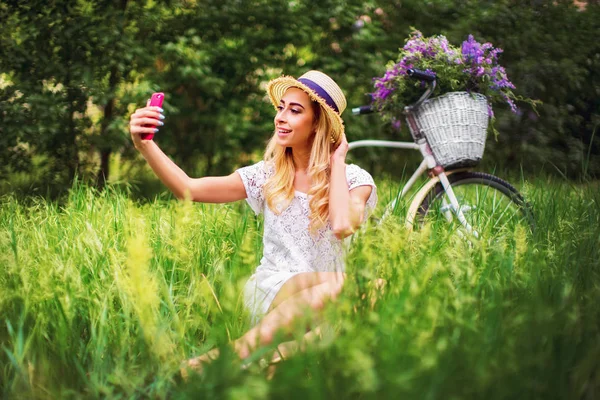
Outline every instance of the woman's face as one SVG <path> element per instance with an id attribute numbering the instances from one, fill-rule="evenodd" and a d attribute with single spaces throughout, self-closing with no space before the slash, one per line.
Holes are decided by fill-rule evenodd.
<path id="1" fill-rule="evenodd" d="M 278 110 L 274 120 L 277 143 L 282 146 L 296 148 L 305 148 L 311 146 L 312 139 L 314 132 L 314 116 L 315 116 L 311 99 L 303 90 L 296 88 L 290 88 L 284 94 L 277 109 Z"/>

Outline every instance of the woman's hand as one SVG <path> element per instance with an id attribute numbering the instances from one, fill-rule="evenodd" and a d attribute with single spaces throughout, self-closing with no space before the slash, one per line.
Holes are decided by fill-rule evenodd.
<path id="1" fill-rule="evenodd" d="M 162 108 L 158 107 L 150 107 L 147 105 L 146 107 L 138 109 L 131 115 L 129 127 L 130 133 L 135 147 L 138 148 L 144 141 L 141 136 L 145 134 L 153 134 L 158 132 L 158 127 L 164 125 L 163 121 L 165 117 L 162 113 Z"/>
<path id="2" fill-rule="evenodd" d="M 337 148 L 335 150 L 331 157 L 331 162 L 345 162 L 345 160 L 349 147 L 345 134 L 345 132 L 342 136 L 341 141 Z"/>

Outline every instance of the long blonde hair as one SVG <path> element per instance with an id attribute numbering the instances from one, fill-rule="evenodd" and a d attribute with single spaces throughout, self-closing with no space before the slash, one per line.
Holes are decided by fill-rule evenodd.
<path id="1" fill-rule="evenodd" d="M 315 114 L 313 125 L 315 132 L 313 138 L 308 167 L 308 171 L 311 181 L 311 186 L 307 194 L 311 197 L 309 201 L 310 215 L 309 229 L 313 233 L 327 224 L 329 216 L 330 157 L 335 144 L 331 144 L 331 124 L 318 103 L 312 102 Z M 268 143 L 264 157 L 265 163 L 274 169 L 274 174 L 269 177 L 264 186 L 265 197 L 268 207 L 276 214 L 280 214 L 288 207 L 294 196 L 294 185 L 295 169 L 292 156 L 292 149 L 277 145 L 275 134 Z"/>

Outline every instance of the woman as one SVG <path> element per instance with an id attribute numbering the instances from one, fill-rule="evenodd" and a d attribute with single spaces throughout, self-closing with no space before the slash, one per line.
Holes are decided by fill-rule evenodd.
<path id="1" fill-rule="evenodd" d="M 195 202 L 223 203 L 245 199 L 256 214 L 264 213 L 264 251 L 262 260 L 254 275 L 246 282 L 244 298 L 255 326 L 233 344 L 235 350 L 243 360 L 258 346 L 270 343 L 277 330 L 291 328 L 293 320 L 307 308 L 319 311 L 327 301 L 335 299 L 341 290 L 344 278 L 343 244 L 342 239 L 352 234 L 364 220 L 368 211 L 373 209 L 377 200 L 375 184 L 367 172 L 354 165 L 346 165 L 345 159 L 348 148 L 341 115 L 346 106 L 346 100 L 339 86 L 328 76 L 318 71 L 310 71 L 299 78 L 281 77 L 268 83 L 267 92 L 277 111 L 274 119 L 275 131 L 266 148 L 264 160 L 256 164 L 242 168 L 227 177 L 190 178 L 165 155 L 152 140 L 141 140 L 141 134 L 154 133 L 164 118 L 157 107 L 140 108 L 131 116 L 130 131 L 135 147 L 140 151 L 156 174 L 178 198 L 190 197 Z M 215 351 L 188 361 L 189 366 L 196 367 L 215 356 Z"/>

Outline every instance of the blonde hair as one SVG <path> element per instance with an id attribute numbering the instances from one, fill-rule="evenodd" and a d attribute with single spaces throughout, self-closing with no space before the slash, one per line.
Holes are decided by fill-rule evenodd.
<path id="1" fill-rule="evenodd" d="M 315 133 L 313 138 L 308 167 L 308 173 L 311 179 L 311 186 L 307 194 L 312 197 L 309 201 L 310 215 L 309 229 L 313 234 L 320 228 L 326 225 L 329 217 L 330 156 L 336 143 L 331 143 L 331 124 L 318 103 L 312 102 L 315 115 L 313 123 Z M 265 163 L 274 169 L 274 174 L 267 179 L 264 186 L 265 199 L 269 208 L 278 215 L 288 207 L 294 196 L 294 185 L 295 169 L 292 156 L 292 149 L 277 145 L 275 134 L 268 143 L 264 157 Z"/>

